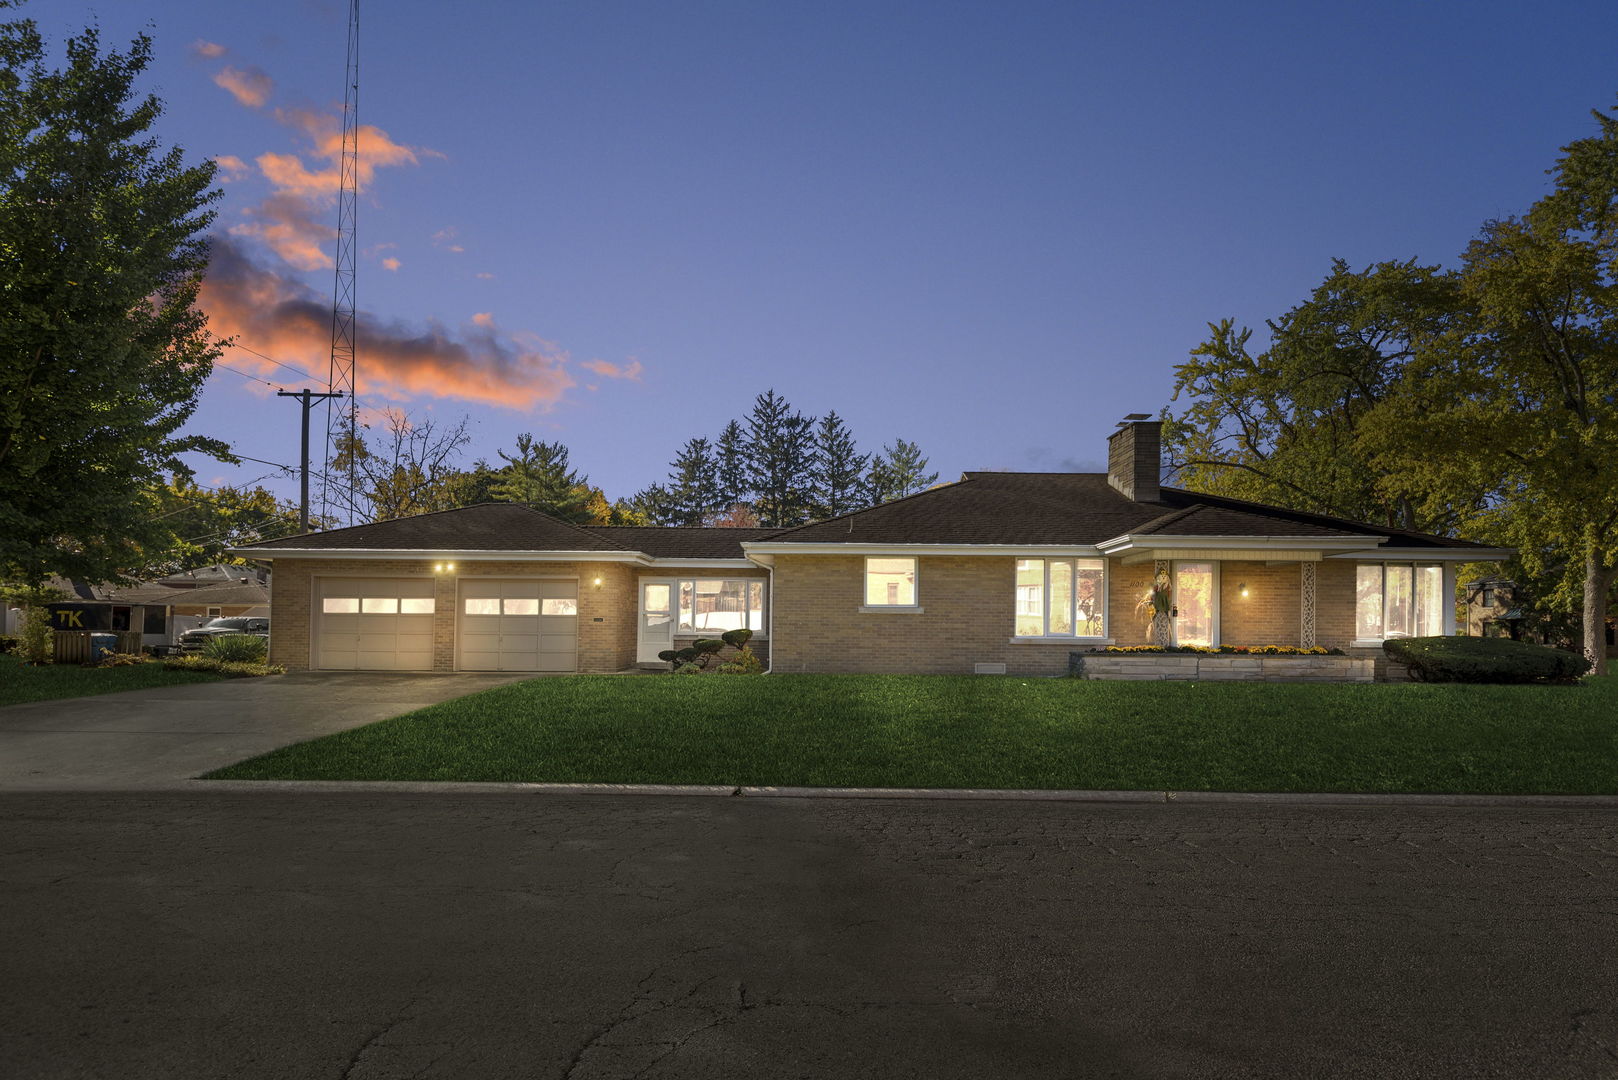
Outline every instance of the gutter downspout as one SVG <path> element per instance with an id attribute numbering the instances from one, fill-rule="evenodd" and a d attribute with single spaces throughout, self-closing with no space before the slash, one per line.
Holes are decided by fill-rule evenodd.
<path id="1" fill-rule="evenodd" d="M 769 663 L 761 674 L 766 675 L 773 673 L 773 666 L 776 655 L 777 644 L 774 620 L 775 611 L 774 588 L 774 559 L 766 568 L 769 576 L 769 612 L 768 623 L 770 632 L 771 658 Z"/>

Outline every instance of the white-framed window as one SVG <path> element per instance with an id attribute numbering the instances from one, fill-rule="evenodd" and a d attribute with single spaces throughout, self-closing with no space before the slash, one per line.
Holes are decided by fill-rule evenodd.
<path id="1" fill-rule="evenodd" d="M 1101 638 L 1106 636 L 1106 567 L 1104 559 L 1066 558 L 1062 559 L 1018 559 L 1015 568 L 1015 611 L 1014 634 L 1019 637 L 1054 637 Z"/>
<path id="2" fill-rule="evenodd" d="M 1435 564 L 1383 562 L 1358 564 L 1356 571 L 1356 603 L 1355 640 L 1369 641 L 1418 636 L 1435 636 L 1444 634 L 1449 603 L 1444 595 L 1442 566 Z"/>
<path id="3" fill-rule="evenodd" d="M 717 636 L 729 630 L 750 629 L 756 634 L 764 634 L 766 627 L 764 616 L 764 581 L 754 578 L 680 579 L 675 586 L 678 599 L 678 619 L 676 633 Z M 660 593 L 658 597 L 647 597 L 647 602 L 665 599 Z M 662 586 L 648 586 L 654 591 Z"/>
<path id="4" fill-rule="evenodd" d="M 352 597 L 325 597 L 322 601 L 322 613 L 337 614 L 355 614 L 359 612 L 360 602 L 358 598 Z"/>
<path id="5" fill-rule="evenodd" d="M 864 602 L 866 607 L 918 607 L 918 560 L 914 557 L 866 557 L 864 572 Z"/>

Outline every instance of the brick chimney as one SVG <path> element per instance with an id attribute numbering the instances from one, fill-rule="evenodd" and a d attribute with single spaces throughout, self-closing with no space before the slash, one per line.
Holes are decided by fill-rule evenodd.
<path id="1" fill-rule="evenodd" d="M 1108 483 L 1127 498 L 1141 502 L 1157 502 L 1160 497 L 1161 443 L 1161 422 L 1148 418 L 1146 414 L 1130 414 L 1109 438 L 1108 467 Z"/>

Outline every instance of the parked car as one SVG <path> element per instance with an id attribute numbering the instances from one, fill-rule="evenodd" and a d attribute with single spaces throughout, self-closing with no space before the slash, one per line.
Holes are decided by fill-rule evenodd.
<path id="1" fill-rule="evenodd" d="M 214 617 L 201 626 L 185 632 L 180 636 L 179 645 L 181 653 L 199 653 L 213 638 L 236 635 L 252 635 L 267 639 L 269 635 L 269 619 L 263 618 L 238 616 L 234 617 Z"/>

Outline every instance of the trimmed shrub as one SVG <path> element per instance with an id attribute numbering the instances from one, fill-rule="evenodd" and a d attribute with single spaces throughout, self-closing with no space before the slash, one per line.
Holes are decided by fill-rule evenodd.
<path id="1" fill-rule="evenodd" d="M 1586 673 L 1589 664 L 1582 655 L 1539 645 L 1502 638 L 1432 636 L 1386 640 L 1382 649 L 1390 659 L 1408 666 L 1414 678 L 1427 682 L 1506 683 L 1544 683 L 1573 681 Z"/>
<path id="2" fill-rule="evenodd" d="M 205 644 L 202 652 L 203 656 L 220 661 L 246 663 L 262 663 L 266 659 L 267 643 L 264 638 L 245 634 L 216 636 Z"/>
<path id="3" fill-rule="evenodd" d="M 96 666 L 103 667 L 120 667 L 135 666 L 149 662 L 149 658 L 143 655 L 111 652 L 102 655 Z"/>
<path id="4" fill-rule="evenodd" d="M 258 677 L 285 674 L 285 668 L 279 665 L 223 660 L 204 655 L 183 655 L 166 658 L 162 662 L 165 669 L 213 672 L 228 677 Z"/>
<path id="5" fill-rule="evenodd" d="M 702 666 L 694 662 L 683 662 L 673 670 L 675 674 L 690 675 L 701 674 L 703 670 Z"/>
<path id="6" fill-rule="evenodd" d="M 749 629 L 737 629 L 723 633 L 720 638 L 724 643 L 740 651 L 747 651 L 747 644 L 754 635 L 753 631 Z"/>
<path id="7" fill-rule="evenodd" d="M 19 638 L 14 635 L 0 634 L 0 654 L 9 654 L 15 652 L 19 644 Z"/>
<path id="8" fill-rule="evenodd" d="M 658 659 L 669 664 L 672 671 L 679 662 L 679 654 L 677 650 L 669 649 L 658 652 Z"/>
<path id="9" fill-rule="evenodd" d="M 762 674 L 763 666 L 757 655 L 745 649 L 735 654 L 715 668 L 715 674 L 726 675 L 753 675 Z"/>

